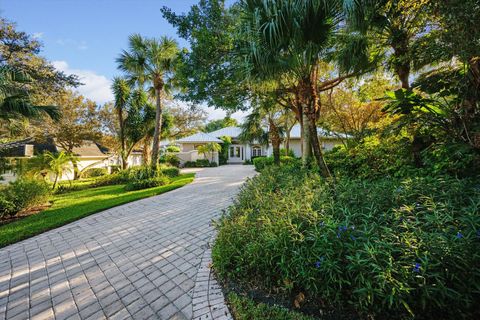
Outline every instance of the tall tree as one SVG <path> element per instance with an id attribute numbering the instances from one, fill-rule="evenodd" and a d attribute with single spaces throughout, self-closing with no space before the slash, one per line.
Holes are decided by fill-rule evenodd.
<path id="1" fill-rule="evenodd" d="M 204 131 L 208 133 L 208 132 L 212 132 L 220 129 L 232 126 L 238 126 L 238 122 L 236 119 L 232 118 L 228 115 L 225 118 L 221 119 L 212 120 L 208 122 L 205 126 Z"/>
<path id="2" fill-rule="evenodd" d="M 410 75 L 417 52 L 414 50 L 415 44 L 426 33 L 431 17 L 428 12 L 427 4 L 431 0 L 419 0 L 415 1 L 405 0 L 346 0 L 345 5 L 348 15 L 347 20 L 352 31 L 359 32 L 367 38 L 369 43 L 375 45 L 378 50 L 384 52 L 387 57 L 387 65 L 397 76 L 403 89 L 410 89 Z M 391 53 L 387 52 L 391 49 Z"/>
<path id="3" fill-rule="evenodd" d="M 41 43 L 36 39 L 24 32 L 16 30 L 15 24 L 3 18 L 0 18 L 0 66 L 6 66 L 27 74 L 32 80 L 28 84 L 24 84 L 23 88 L 28 90 L 33 104 L 50 104 L 49 98 L 63 91 L 67 87 L 75 87 L 79 85 L 78 77 L 74 75 L 68 75 L 55 69 L 53 65 L 39 55 L 41 48 Z"/>
<path id="4" fill-rule="evenodd" d="M 338 32 L 343 24 L 343 1 L 309 0 L 303 1 L 243 0 L 241 4 L 242 20 L 243 24 L 241 28 L 243 36 L 246 40 L 240 48 L 246 62 L 246 67 L 250 78 L 275 81 L 287 77 L 294 77 L 296 84 L 297 101 L 301 107 L 302 119 L 304 130 L 304 142 L 310 142 L 317 163 L 323 176 L 331 176 L 325 163 L 320 146 L 316 124 L 321 109 L 319 93 L 337 85 L 347 78 L 357 74 L 363 67 L 367 66 L 369 61 L 366 54 L 366 46 L 360 51 L 354 46 L 349 43 L 353 40 Z M 335 57 L 342 62 L 350 62 L 345 59 L 345 52 L 349 52 L 351 61 L 354 65 L 344 64 L 340 70 L 346 72 L 331 79 L 331 72 L 326 78 L 322 78 L 321 62 L 331 59 L 331 53 L 338 51 Z M 304 155 L 308 154 L 310 146 L 304 144 L 303 151 Z"/>
<path id="5" fill-rule="evenodd" d="M 124 114 L 126 111 L 127 104 L 130 97 L 130 88 L 126 80 L 122 78 L 117 77 L 113 79 L 112 89 L 114 96 L 114 105 L 115 109 L 118 119 L 118 123 L 120 146 L 120 155 L 122 163 L 122 168 L 125 169 L 127 168 L 127 158 L 125 132 L 125 127 Z"/>
<path id="6" fill-rule="evenodd" d="M 138 34 L 134 34 L 129 37 L 129 51 L 124 50 L 117 61 L 120 70 L 124 71 L 131 84 L 136 84 L 142 87 L 148 84 L 149 90 L 154 94 L 156 102 L 156 107 L 155 128 L 153 138 L 152 157 L 151 166 L 156 169 L 158 162 L 160 143 L 160 138 L 162 119 L 162 97 L 167 86 L 172 84 L 172 79 L 176 61 L 179 51 L 177 44 L 174 40 L 167 37 L 163 37 L 158 40 L 145 38 Z"/>

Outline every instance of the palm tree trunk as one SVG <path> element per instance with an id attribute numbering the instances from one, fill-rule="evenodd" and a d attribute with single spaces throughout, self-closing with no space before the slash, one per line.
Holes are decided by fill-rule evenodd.
<path id="1" fill-rule="evenodd" d="M 157 168 L 160 145 L 160 140 L 162 121 L 162 116 L 161 93 L 161 88 L 155 88 L 156 98 L 156 111 L 155 128 L 154 132 L 153 141 L 151 161 L 151 165 L 154 170 L 158 169 Z"/>
<path id="2" fill-rule="evenodd" d="M 73 180 L 78 180 L 79 178 L 79 171 L 78 164 L 76 160 L 73 160 L 71 161 L 72 163 L 74 175 Z"/>
<path id="3" fill-rule="evenodd" d="M 52 190 L 55 190 L 56 185 L 58 180 L 58 176 L 60 175 L 56 174 L 55 177 L 55 178 Z"/>
<path id="4" fill-rule="evenodd" d="M 310 161 L 312 155 L 311 151 L 310 138 L 310 133 L 308 123 L 308 119 L 304 108 L 303 108 L 301 125 L 302 137 L 302 163 L 304 167 L 307 167 Z"/>
<path id="5" fill-rule="evenodd" d="M 276 126 L 271 118 L 269 118 L 269 132 L 271 136 L 270 138 L 272 143 L 274 161 L 275 165 L 280 165 L 280 145 L 281 141 L 277 126 Z"/>
<path id="6" fill-rule="evenodd" d="M 143 165 L 148 166 L 146 165 L 150 165 L 151 161 L 151 150 L 152 140 L 152 136 L 147 135 L 143 140 L 143 146 L 142 155 Z"/>
<path id="7" fill-rule="evenodd" d="M 121 159 L 122 163 L 122 169 L 126 170 L 127 166 L 127 160 L 125 156 L 126 150 L 126 145 L 125 141 L 124 128 L 123 113 L 121 108 L 117 108 L 117 112 L 119 123 L 119 131 L 121 147 L 120 154 Z"/>

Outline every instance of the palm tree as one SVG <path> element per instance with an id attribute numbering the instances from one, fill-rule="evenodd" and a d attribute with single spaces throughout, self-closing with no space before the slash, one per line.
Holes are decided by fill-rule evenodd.
<path id="1" fill-rule="evenodd" d="M 211 162 L 215 161 L 214 160 L 213 155 L 214 157 L 214 152 L 220 152 L 221 150 L 221 145 L 215 142 L 212 142 L 205 144 L 198 147 L 197 150 L 199 154 L 203 154 L 203 155 L 205 159 L 207 158 L 207 154 L 210 154 L 211 156 Z"/>
<path id="2" fill-rule="evenodd" d="M 352 31 L 364 36 L 377 47 L 379 51 L 386 51 L 388 47 L 392 51 L 388 62 L 389 66 L 397 76 L 401 83 L 402 89 L 410 89 L 409 79 L 415 55 L 411 46 L 416 42 L 420 42 L 422 35 L 426 30 L 429 18 L 430 19 L 427 8 L 428 0 L 405 1 L 401 0 L 345 0 L 345 7 L 348 14 L 348 24 Z"/>
<path id="3" fill-rule="evenodd" d="M 317 163 L 323 176 L 331 176 L 325 163 L 319 143 L 316 123 L 320 106 L 318 84 L 320 59 L 326 59 L 342 21 L 343 13 L 342 1 L 312 0 L 299 1 L 289 0 L 282 1 L 266 0 L 250 0 L 241 2 L 244 23 L 242 31 L 247 40 L 243 47 L 249 74 L 257 78 L 272 80 L 277 80 L 288 76 L 296 79 L 299 104 L 301 105 L 304 140 L 309 140 Z M 303 153 L 307 155 L 310 147 L 304 147 Z M 309 160 L 304 157 L 304 164 Z"/>
<path id="4" fill-rule="evenodd" d="M 31 77 L 25 73 L 7 66 L 0 66 L 0 120 L 10 120 L 24 117 L 27 118 L 38 118 L 44 115 L 48 116 L 54 120 L 58 120 L 60 117 L 59 109 L 55 106 L 37 106 L 32 103 L 28 91 L 25 86 L 32 81 Z"/>
<path id="5" fill-rule="evenodd" d="M 125 125 L 124 116 L 130 95 L 130 88 L 127 82 L 124 78 L 115 77 L 113 80 L 112 89 L 114 96 L 114 106 L 117 113 L 119 128 L 120 151 L 120 155 L 122 163 L 122 169 L 127 169 L 127 160 L 128 156 L 126 153 Z"/>
<path id="6" fill-rule="evenodd" d="M 75 156 L 69 154 L 64 151 L 54 153 L 47 151 L 43 155 L 43 156 L 48 164 L 48 167 L 46 168 L 47 172 L 54 174 L 55 176 L 52 189 L 54 189 L 57 185 L 58 179 L 62 178 L 62 175 L 67 172 L 71 172 L 72 170 L 70 166 L 70 162 L 75 162 Z"/>
<path id="7" fill-rule="evenodd" d="M 281 120 L 281 108 L 271 100 L 267 99 L 260 104 L 254 107 L 253 111 L 248 115 L 241 127 L 242 129 L 239 139 L 246 142 L 257 142 L 266 146 L 270 141 L 272 144 L 274 162 L 276 165 L 280 165 L 280 146 L 283 139 L 283 129 L 280 124 Z M 268 126 L 268 132 L 263 129 Z"/>
<path id="8" fill-rule="evenodd" d="M 179 52 L 178 45 L 174 40 L 167 37 L 163 37 L 158 40 L 144 38 L 138 34 L 134 34 L 129 37 L 129 50 L 123 52 L 117 60 L 120 70 L 125 71 L 130 84 L 135 84 L 141 87 L 145 85 L 149 85 L 149 91 L 154 94 L 156 102 L 156 109 L 155 126 L 153 138 L 152 157 L 151 166 L 156 170 L 157 166 L 160 146 L 160 139 L 162 119 L 162 97 L 166 87 L 171 83 L 172 78 L 175 67 L 175 62 Z"/>

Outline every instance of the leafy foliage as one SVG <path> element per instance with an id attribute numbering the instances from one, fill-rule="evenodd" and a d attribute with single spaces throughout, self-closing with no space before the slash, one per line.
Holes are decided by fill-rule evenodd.
<path id="1" fill-rule="evenodd" d="M 473 318 L 480 312 L 478 305 L 480 282 L 480 272 L 476 267 L 480 262 L 480 218 L 478 214 L 480 203 L 480 192 L 474 180 L 460 180 L 444 176 L 431 177 L 385 178 L 370 182 L 354 179 L 338 179 L 335 189 L 317 175 L 291 166 L 278 167 L 270 167 L 248 182 L 241 192 L 236 202 L 218 224 L 218 235 L 213 250 L 214 265 L 219 274 L 246 286 L 252 285 L 263 290 L 291 296 L 302 292 L 312 304 L 326 312 L 351 314 L 351 318 L 409 318 L 448 319 L 452 317 Z"/>
<path id="2" fill-rule="evenodd" d="M 2 188 L 0 194 L 0 218 L 7 216 L 14 216 L 20 211 L 28 209 L 37 205 L 41 205 L 47 203 L 50 192 L 48 184 L 43 181 L 34 179 L 19 179 Z"/>

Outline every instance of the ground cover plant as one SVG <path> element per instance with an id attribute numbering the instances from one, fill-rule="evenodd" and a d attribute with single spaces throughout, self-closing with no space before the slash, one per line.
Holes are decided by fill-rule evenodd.
<path id="1" fill-rule="evenodd" d="M 346 313 L 352 318 L 438 318 L 474 318 L 479 315 L 480 309 L 476 303 L 480 298 L 480 243 L 480 190 L 477 179 L 459 179 L 447 176 L 385 178 L 369 181 L 358 179 L 339 179 L 335 186 L 321 179 L 317 173 L 291 166 L 265 168 L 261 174 L 249 181 L 241 192 L 236 202 L 218 224 L 218 236 L 213 249 L 214 266 L 221 278 L 254 287 L 290 300 L 291 307 L 300 293 L 305 296 L 305 309 L 309 304 L 326 313 Z"/>

